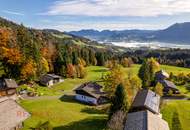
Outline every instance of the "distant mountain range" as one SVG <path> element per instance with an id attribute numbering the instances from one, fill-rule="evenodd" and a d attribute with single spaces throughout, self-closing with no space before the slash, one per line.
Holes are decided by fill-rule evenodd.
<path id="1" fill-rule="evenodd" d="M 177 43 L 190 44 L 190 22 L 186 22 L 184 23 L 177 23 L 165 29 L 161 30 L 125 30 L 119 31 L 115 30 L 115 31 L 106 30 L 100 31 L 94 30 L 90 30 L 72 31 L 67 33 L 69 33 L 73 35 L 80 36 L 88 38 L 92 40 L 108 42 L 130 42 L 134 41 L 139 42 L 151 42 L 155 41 L 158 42 Z"/>

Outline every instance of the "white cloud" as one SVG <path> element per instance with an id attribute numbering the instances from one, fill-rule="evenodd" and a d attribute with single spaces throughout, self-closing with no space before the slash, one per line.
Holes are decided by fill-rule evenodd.
<path id="1" fill-rule="evenodd" d="M 76 0 L 66 1 L 60 0 L 62 1 L 56 1 L 49 9 L 45 14 L 50 15 L 76 15 L 95 16 L 150 16 L 167 15 L 171 15 L 190 12 L 190 0 Z"/>
<path id="2" fill-rule="evenodd" d="M 12 11 L 6 10 L 2 10 L 3 13 L 14 15 L 24 16 L 24 14 L 19 12 Z"/>
<path id="3" fill-rule="evenodd" d="M 39 27 L 42 28 L 49 28 L 56 29 L 62 31 L 75 31 L 73 30 L 77 31 L 83 29 L 92 29 L 101 30 L 99 31 L 104 30 L 108 30 L 106 29 L 113 30 L 117 30 L 134 29 L 158 29 L 165 28 L 165 26 L 161 27 L 160 25 L 154 24 L 146 24 L 130 23 L 119 22 L 117 23 L 118 22 L 112 23 L 97 23 L 99 22 L 95 23 L 64 23 L 58 22 L 53 25 L 49 24 L 51 25 L 43 25 Z"/>

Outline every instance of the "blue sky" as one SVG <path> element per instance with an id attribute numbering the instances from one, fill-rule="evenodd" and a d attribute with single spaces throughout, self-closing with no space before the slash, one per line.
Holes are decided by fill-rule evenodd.
<path id="1" fill-rule="evenodd" d="M 1 0 L 0 9 L 0 16 L 16 22 L 21 23 L 29 27 L 38 28 L 46 28 L 57 29 L 63 31 L 67 31 L 85 29 L 94 29 L 101 30 L 108 29 L 113 30 L 136 29 L 162 29 L 167 27 L 172 24 L 177 23 L 186 22 L 190 21 L 190 0 Z"/>

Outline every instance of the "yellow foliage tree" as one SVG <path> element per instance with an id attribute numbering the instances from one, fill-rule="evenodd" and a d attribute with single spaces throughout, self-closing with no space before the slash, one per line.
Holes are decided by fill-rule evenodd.
<path id="1" fill-rule="evenodd" d="M 105 76 L 103 77 L 105 88 L 106 91 L 110 92 L 110 95 L 113 95 L 115 91 L 117 86 L 121 83 L 124 83 L 125 79 L 124 80 L 125 75 L 123 69 L 120 65 L 117 65 L 111 69 L 110 73 L 109 73 Z"/>
<path id="2" fill-rule="evenodd" d="M 42 58 L 41 62 L 42 64 L 43 69 L 45 72 L 49 72 L 49 65 L 47 60 L 43 57 Z"/>
<path id="3" fill-rule="evenodd" d="M 164 88 L 162 84 L 161 83 L 157 83 L 157 84 L 154 89 L 154 90 L 158 95 L 163 96 L 163 88 Z"/>

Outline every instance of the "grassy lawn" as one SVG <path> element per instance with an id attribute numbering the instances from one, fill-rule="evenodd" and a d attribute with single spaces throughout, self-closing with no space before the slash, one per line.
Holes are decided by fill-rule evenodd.
<path id="1" fill-rule="evenodd" d="M 59 83 L 55 85 L 51 88 L 49 88 L 42 86 L 38 86 L 38 92 L 43 93 L 43 95 L 50 96 L 63 94 L 63 90 L 65 92 L 71 91 L 76 87 L 83 83 L 90 81 L 99 81 L 102 76 L 102 74 L 106 74 L 107 73 L 107 69 L 103 67 L 95 66 L 89 66 L 91 67 L 87 67 L 87 76 L 83 79 L 77 79 L 79 78 L 73 79 L 69 79 L 69 78 L 64 80 L 64 81 L 65 82 Z"/>
<path id="2" fill-rule="evenodd" d="M 25 126 L 23 130 L 28 130 L 28 129 L 36 126 L 38 122 L 43 121 L 41 122 L 49 121 L 51 122 L 55 130 L 89 130 L 89 128 L 92 130 L 100 130 L 104 128 L 106 123 L 107 116 L 99 110 L 97 110 L 93 107 L 89 107 L 88 105 L 81 104 L 75 101 L 72 96 L 64 96 L 63 98 L 59 99 L 45 99 L 31 100 L 27 100 L 21 101 L 21 105 L 32 114 L 32 117 L 25 122 Z M 44 95 L 48 95 L 50 96 L 55 95 L 59 95 L 62 93 L 58 91 L 64 90 L 64 93 L 68 93 L 72 92 L 72 89 L 85 82 L 90 81 L 99 81 L 102 75 L 102 73 L 106 73 L 107 72 L 106 68 L 102 67 L 92 66 L 91 67 L 87 67 L 88 74 L 86 78 L 84 79 L 67 79 L 62 83 L 56 85 L 52 88 L 51 89 L 44 87 L 39 87 L 40 91 L 44 93 Z"/>
<path id="3" fill-rule="evenodd" d="M 98 110 L 94 110 L 93 108 L 86 105 L 75 102 L 73 98 L 71 97 L 65 97 L 62 99 L 47 99 L 22 101 L 21 104 L 23 106 L 31 113 L 32 113 L 32 117 L 24 122 L 25 126 L 23 130 L 27 130 L 37 125 L 37 123 L 41 121 L 41 122 L 50 121 L 53 126 L 54 130 L 80 130 L 78 129 L 85 130 L 89 130 L 89 128 L 92 130 L 100 130 L 104 128 L 107 117 L 107 116 L 100 111 Z"/>
<path id="4" fill-rule="evenodd" d="M 179 117 L 178 116 L 182 129 L 183 130 L 190 130 L 189 124 L 190 120 L 190 101 L 169 101 L 171 102 L 167 102 L 163 107 L 161 111 L 162 115 L 163 113 L 163 118 L 169 123 L 170 129 L 170 130 L 174 130 L 174 128 L 172 128 L 172 124 L 173 114 L 175 111 L 178 113 Z"/>
<path id="5" fill-rule="evenodd" d="M 81 104 L 75 101 L 72 96 L 65 96 L 60 99 L 52 98 L 48 99 L 48 98 L 43 99 L 27 100 L 21 101 L 20 104 L 33 115 L 30 118 L 24 122 L 25 126 L 23 130 L 27 130 L 33 127 L 40 121 L 44 122 L 49 121 L 53 126 L 55 130 L 101 130 L 105 128 L 106 121 L 107 117 L 105 113 L 100 110 L 96 110 L 95 107 L 91 107 L 87 105 Z M 52 87 L 51 89 L 44 87 L 38 87 L 39 91 L 44 93 L 44 95 L 51 95 L 49 96 L 58 95 L 63 95 L 63 93 L 70 94 L 74 88 L 83 83 L 89 81 L 99 81 L 103 74 L 107 74 L 107 69 L 103 67 L 92 66 L 87 68 L 88 74 L 86 78 L 82 79 L 65 79 L 65 81 Z M 187 128 L 183 130 L 188 130 L 187 125 L 188 125 L 190 114 L 187 109 L 190 108 L 190 102 L 182 101 L 173 102 L 169 103 L 164 107 L 162 111 L 164 119 L 168 121 L 171 127 L 172 112 L 176 109 L 172 108 L 178 108 L 175 110 L 178 110 L 180 119 L 182 123 L 183 128 Z M 180 73 L 183 69 L 184 71 L 182 72 L 189 73 L 190 69 L 176 67 L 164 66 L 160 66 L 168 72 L 172 72 L 175 74 Z M 130 72 L 137 75 L 140 65 L 135 65 L 131 68 L 125 68 L 125 73 Z M 182 113 L 186 110 L 186 114 Z M 176 106 L 180 106 L 179 108 Z"/>

